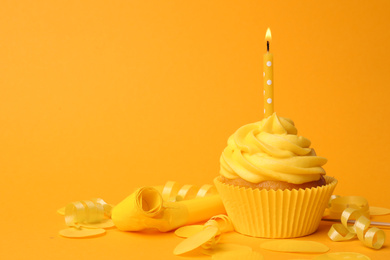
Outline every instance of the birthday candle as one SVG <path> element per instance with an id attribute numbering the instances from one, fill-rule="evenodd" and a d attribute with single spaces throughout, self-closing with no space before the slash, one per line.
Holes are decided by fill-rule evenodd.
<path id="1" fill-rule="evenodd" d="M 266 34 L 265 39 L 267 43 L 267 52 L 264 56 L 264 62 L 263 66 L 264 70 L 263 74 L 264 82 L 264 116 L 265 118 L 273 114 L 274 110 L 274 102 L 273 83 L 274 85 L 273 78 L 273 56 L 274 55 L 269 52 L 269 48 L 271 39 L 271 33 L 270 28 L 268 28 Z"/>

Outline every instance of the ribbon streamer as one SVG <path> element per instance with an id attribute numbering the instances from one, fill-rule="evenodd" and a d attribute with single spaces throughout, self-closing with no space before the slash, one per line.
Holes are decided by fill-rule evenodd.
<path id="1" fill-rule="evenodd" d="M 112 205 L 108 204 L 102 199 L 98 198 L 98 199 L 78 201 L 68 204 L 65 208 L 65 222 L 67 226 L 74 227 L 79 227 L 85 224 L 94 224 L 99 223 L 103 221 L 105 216 L 110 217 L 111 215 Z"/>
<path id="2" fill-rule="evenodd" d="M 345 209 L 349 208 L 353 208 L 358 210 L 367 218 L 371 217 L 370 216 L 369 207 L 368 201 L 364 197 L 356 196 L 344 196 L 332 195 L 329 202 L 330 206 L 329 207 L 329 218 L 340 219 L 342 214 Z"/>
<path id="3" fill-rule="evenodd" d="M 357 236 L 358 238 L 365 246 L 376 249 L 380 249 L 383 245 L 385 241 L 385 235 L 384 231 L 375 227 L 369 228 L 371 223 L 369 219 L 365 216 L 365 212 L 360 209 L 352 208 L 346 208 L 341 215 L 341 224 L 334 224 L 331 228 L 328 233 L 329 238 L 334 241 L 344 241 L 349 240 Z M 348 225 L 348 221 L 353 220 L 351 219 L 355 219 L 354 225 Z"/>
<path id="4" fill-rule="evenodd" d="M 206 222 L 203 229 L 205 229 L 213 226 L 218 228 L 218 232 L 215 237 L 214 237 L 201 246 L 203 247 L 201 248 L 208 249 L 212 248 L 219 242 L 221 234 L 224 233 L 229 232 L 234 230 L 234 228 L 231 220 L 228 216 L 221 214 L 222 215 L 217 215 L 212 217 L 211 219 Z"/>
<path id="5" fill-rule="evenodd" d="M 176 182 L 172 181 L 168 181 L 163 188 L 161 194 L 165 202 L 166 201 L 173 202 L 192 199 L 205 197 L 209 195 L 213 195 L 217 194 L 217 192 L 215 188 L 215 186 L 209 184 L 205 184 L 200 187 L 193 185 L 186 185 L 182 186 Z"/>

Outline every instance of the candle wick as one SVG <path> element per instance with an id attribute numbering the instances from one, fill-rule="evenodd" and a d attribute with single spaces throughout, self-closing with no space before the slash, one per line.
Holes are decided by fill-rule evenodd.
<path id="1" fill-rule="evenodd" d="M 267 41 L 267 52 L 269 52 L 269 41 Z"/>

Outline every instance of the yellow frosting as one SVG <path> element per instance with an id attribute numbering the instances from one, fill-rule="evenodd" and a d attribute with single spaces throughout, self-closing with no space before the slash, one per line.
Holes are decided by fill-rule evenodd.
<path id="1" fill-rule="evenodd" d="M 321 166 L 327 162 L 327 158 L 316 156 L 314 151 L 310 146 L 311 142 L 307 138 L 297 135 L 297 131 L 293 121 L 287 118 L 279 117 L 275 113 L 259 122 L 245 125 L 238 129 L 228 140 L 228 145 L 224 150 L 221 156 L 220 161 L 221 169 L 220 174 L 229 179 L 234 179 L 240 177 L 245 180 L 252 183 L 257 183 L 268 180 L 286 181 L 287 182 L 297 184 L 318 180 L 325 172 Z"/>

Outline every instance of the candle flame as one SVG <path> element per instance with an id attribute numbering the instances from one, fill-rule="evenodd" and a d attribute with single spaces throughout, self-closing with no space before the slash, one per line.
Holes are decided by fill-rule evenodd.
<path id="1" fill-rule="evenodd" d="M 269 27 L 266 32 L 265 39 L 267 41 L 271 41 L 272 37 L 271 35 L 271 31 Z"/>

